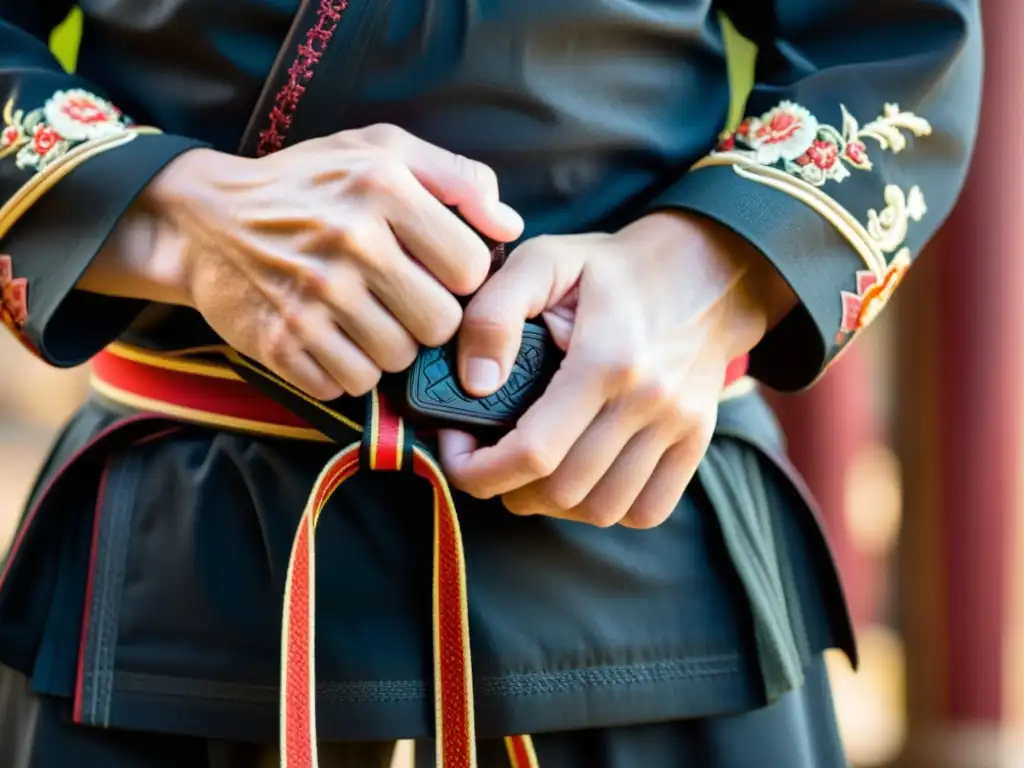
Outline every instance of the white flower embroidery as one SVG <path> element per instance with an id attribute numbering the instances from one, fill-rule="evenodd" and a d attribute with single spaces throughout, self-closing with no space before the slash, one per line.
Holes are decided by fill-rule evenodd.
<path id="1" fill-rule="evenodd" d="M 81 89 L 55 92 L 43 107 L 43 121 L 69 141 L 85 141 L 100 138 L 121 132 L 125 129 L 122 114 L 109 102 Z"/>
<path id="2" fill-rule="evenodd" d="M 0 158 L 13 154 L 16 166 L 22 169 L 42 170 L 65 155 L 68 151 L 85 142 L 125 132 L 131 125 L 130 121 L 115 107 L 107 101 L 80 89 L 55 92 L 43 107 L 26 112 L 14 109 L 13 99 L 9 100 L 2 111 L 3 126 L 0 130 Z"/>
<path id="3" fill-rule="evenodd" d="M 793 161 L 805 153 L 816 137 L 818 130 L 818 121 L 806 108 L 789 101 L 784 101 L 761 117 L 751 119 L 746 127 L 745 142 L 756 154 L 758 162 L 767 165 L 772 165 L 780 160 Z"/>

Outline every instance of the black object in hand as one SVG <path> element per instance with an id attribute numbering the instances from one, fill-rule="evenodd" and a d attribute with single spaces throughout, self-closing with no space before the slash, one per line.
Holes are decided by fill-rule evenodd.
<path id="1" fill-rule="evenodd" d="M 562 356 L 544 325 L 532 322 L 525 324 L 522 343 L 506 383 L 496 392 L 484 398 L 475 398 L 466 393 L 459 381 L 456 362 L 457 343 L 455 339 L 442 347 L 422 349 L 407 375 L 404 403 L 414 421 L 422 421 L 434 426 L 456 426 L 506 431 L 514 427 L 516 421 L 543 392 L 557 368 Z"/>

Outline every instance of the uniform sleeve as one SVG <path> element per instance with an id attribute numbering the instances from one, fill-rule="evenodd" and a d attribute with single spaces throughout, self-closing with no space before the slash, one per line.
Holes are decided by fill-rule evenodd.
<path id="1" fill-rule="evenodd" d="M 742 235 L 768 258 L 795 291 L 800 305 L 751 352 L 752 373 L 771 387 L 790 391 L 809 385 L 884 307 L 918 253 L 950 211 L 961 189 L 976 132 L 982 79 L 982 51 L 978 0 L 777 0 L 773 3 L 723 0 L 718 3 L 742 33 L 759 45 L 756 83 L 739 128 L 720 136 L 717 146 L 655 200 L 654 208 L 678 208 L 708 216 Z"/>
<path id="2" fill-rule="evenodd" d="M 94 84 L 65 72 L 49 50 L 46 42 L 52 29 L 63 19 L 72 5 L 62 0 L 0 0 L 0 217 L 0 321 L 30 351 L 56 366 L 72 366 L 85 361 L 121 334 L 144 306 L 142 302 L 104 297 L 75 290 L 78 281 L 141 190 L 173 157 L 202 143 L 188 138 L 162 134 L 157 128 L 135 124 Z"/>

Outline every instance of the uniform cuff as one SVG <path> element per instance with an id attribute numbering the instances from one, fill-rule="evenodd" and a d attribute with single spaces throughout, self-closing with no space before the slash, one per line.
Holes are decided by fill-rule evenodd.
<path id="1" fill-rule="evenodd" d="M 863 127 L 841 106 L 841 128 L 825 124 L 800 105 L 783 101 L 760 117 L 746 119 L 735 132 L 724 135 L 719 146 L 652 202 L 651 209 L 675 209 L 696 213 L 714 220 L 745 238 L 771 262 L 795 293 L 800 304 L 751 351 L 751 373 L 773 388 L 790 392 L 810 385 L 849 343 L 885 306 L 912 262 L 908 238 L 921 239 L 910 230 L 927 213 L 923 195 L 919 186 L 892 183 L 891 156 L 908 145 L 908 137 L 929 136 L 931 127 L 925 120 L 886 104 L 881 115 Z M 867 142 L 881 145 L 868 150 Z"/>
<path id="2" fill-rule="evenodd" d="M 68 172 L 20 216 L 0 243 L 0 284 L 4 284 L 4 320 L 28 348 L 54 366 L 71 367 L 85 362 L 121 334 L 131 323 L 147 302 L 101 296 L 74 289 L 77 282 L 100 251 L 138 195 L 167 164 L 183 152 L 206 145 L 185 137 L 155 133 L 138 133 L 126 142 L 89 158 Z"/>

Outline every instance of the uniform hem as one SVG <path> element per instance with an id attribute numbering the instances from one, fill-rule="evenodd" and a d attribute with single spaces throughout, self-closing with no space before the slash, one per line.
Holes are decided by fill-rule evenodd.
<path id="1" fill-rule="evenodd" d="M 476 679 L 475 688 L 477 732 L 483 739 L 511 733 L 580 730 L 677 719 L 713 716 L 756 709 L 767 703 L 755 668 L 738 654 L 724 655 Z M 167 732 L 208 738 L 271 743 L 276 738 L 279 713 L 278 686 L 271 684 L 239 683 L 121 671 L 114 675 L 114 695 L 109 714 L 110 727 Z M 428 683 L 419 680 L 319 682 L 317 712 L 319 738 L 328 741 L 377 740 L 432 737 L 433 702 Z"/>

